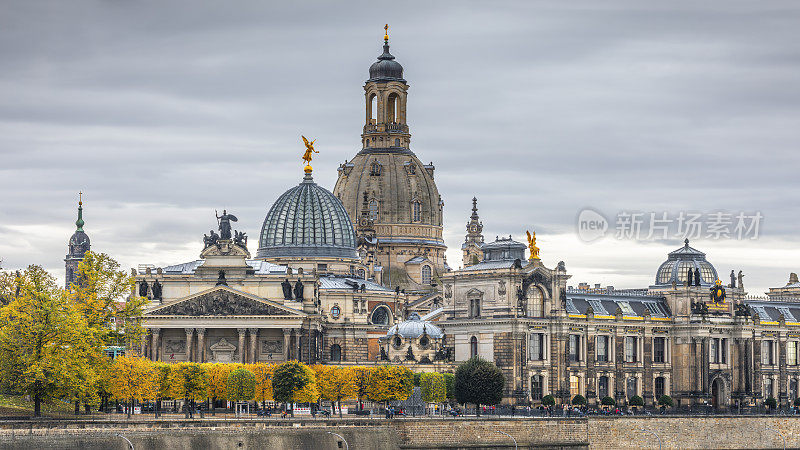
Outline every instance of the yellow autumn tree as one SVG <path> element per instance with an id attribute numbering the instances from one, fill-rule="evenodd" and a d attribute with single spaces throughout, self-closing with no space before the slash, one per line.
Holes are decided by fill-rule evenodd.
<path id="1" fill-rule="evenodd" d="M 353 371 L 355 379 L 355 388 L 356 392 L 355 395 L 358 401 L 358 406 L 359 410 L 363 409 L 363 401 L 368 398 L 369 389 L 372 376 L 375 372 L 377 368 L 362 366 L 357 366 L 350 369 Z"/>
<path id="2" fill-rule="evenodd" d="M 15 277 L 13 290 L 6 294 L 10 302 L 0 310 L 0 384 L 7 389 L 28 394 L 34 399 L 34 416 L 40 416 L 42 400 L 69 397 L 72 393 L 84 391 L 94 380 L 92 373 L 93 363 L 101 357 L 100 346 L 83 316 L 63 290 L 57 284 L 54 277 L 39 266 L 32 265 Z"/>
<path id="3" fill-rule="evenodd" d="M 383 365 L 379 367 L 371 374 L 367 389 L 367 395 L 370 400 L 378 402 L 385 402 L 406 400 L 410 395 L 413 390 L 413 374 L 407 367 Z"/>
<path id="4" fill-rule="evenodd" d="M 178 363 L 171 368 L 169 377 L 170 391 L 175 399 L 184 399 L 186 403 L 185 415 L 188 419 L 192 413 L 192 409 L 188 405 L 193 405 L 195 401 L 203 400 L 207 398 L 210 381 L 210 377 L 205 365 L 194 363 Z"/>
<path id="5" fill-rule="evenodd" d="M 228 398 L 227 384 L 227 380 L 230 373 L 238 368 L 242 367 L 242 364 L 228 363 L 230 364 L 220 363 L 203 364 L 209 374 L 208 397 L 212 398 L 212 401 L 223 400 Z"/>
<path id="6" fill-rule="evenodd" d="M 289 361 L 277 366 L 274 371 L 273 380 L 273 394 L 276 401 L 283 403 L 293 403 L 316 402 L 319 397 L 316 384 L 316 377 L 314 371 L 306 365 L 297 361 Z"/>
<path id="7" fill-rule="evenodd" d="M 431 403 L 443 403 L 446 399 L 446 385 L 445 376 L 440 373 L 435 372 L 431 373 L 425 373 L 421 374 L 420 381 L 421 395 L 424 402 Z"/>
<path id="8" fill-rule="evenodd" d="M 255 400 L 262 403 L 262 409 L 265 408 L 265 402 L 273 400 L 273 395 L 272 378 L 275 366 L 273 365 L 262 363 L 250 365 L 250 369 L 254 374 L 256 378 L 255 393 Z"/>
<path id="9" fill-rule="evenodd" d="M 128 403 L 128 416 L 129 418 L 135 401 L 155 400 L 159 389 L 159 377 L 155 365 L 147 359 L 133 356 L 122 356 L 115 359 L 111 365 L 110 390 L 113 397 Z"/>
<path id="10" fill-rule="evenodd" d="M 355 398 L 357 393 L 356 374 L 353 368 L 323 365 L 318 365 L 313 367 L 316 374 L 317 383 L 319 394 L 321 398 L 335 403 L 338 406 L 340 418 L 342 414 L 341 407 L 341 400 Z"/>

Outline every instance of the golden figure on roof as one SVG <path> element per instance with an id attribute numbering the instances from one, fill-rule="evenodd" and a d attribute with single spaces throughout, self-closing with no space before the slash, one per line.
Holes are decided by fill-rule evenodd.
<path id="1" fill-rule="evenodd" d="M 528 245 L 530 253 L 529 260 L 539 260 L 539 253 L 540 249 L 536 245 L 536 239 L 535 230 L 532 236 L 529 230 L 527 233 Z"/>
<path id="2" fill-rule="evenodd" d="M 310 164 L 313 158 L 313 153 L 319 153 L 319 151 L 315 150 L 313 146 L 316 140 L 309 141 L 308 139 L 301 135 L 305 145 L 306 149 L 305 153 L 302 157 L 302 160 L 306 162 L 305 171 L 307 173 L 312 173 L 312 168 Z"/>

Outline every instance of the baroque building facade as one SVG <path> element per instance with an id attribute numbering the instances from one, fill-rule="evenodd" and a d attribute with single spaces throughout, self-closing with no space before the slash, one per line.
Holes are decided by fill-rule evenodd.
<path id="1" fill-rule="evenodd" d="M 160 267 L 144 265 L 133 271 L 136 281 L 135 294 L 151 299 L 142 321 L 148 332 L 137 350 L 156 361 L 279 362 L 288 360 L 345 365 L 388 363 L 405 365 L 416 371 L 453 372 L 458 364 L 476 355 L 495 362 L 506 375 L 505 403 L 537 405 L 548 394 L 567 404 L 578 393 L 595 406 L 607 395 L 623 405 L 637 394 L 650 406 L 662 395 L 671 395 L 680 406 L 711 405 L 721 408 L 762 402 L 772 396 L 785 405 L 797 398 L 800 379 L 800 289 L 795 274 L 786 286 L 771 290 L 767 299 L 748 298 L 739 275 L 724 287 L 714 266 L 688 242 L 668 255 L 650 286 L 632 290 L 567 285 L 571 277 L 562 261 L 550 267 L 539 258 L 534 235 L 527 246 L 508 237 L 485 242 L 475 198 L 462 250 L 463 268 L 453 271 L 446 266 L 442 233 L 442 201 L 433 178 L 434 166 L 423 164 L 411 150 L 406 113 L 408 84 L 386 41 L 364 87 L 366 110 L 361 152 L 340 167 L 333 193 L 315 183 L 309 164 L 300 183 L 281 194 L 267 212 L 251 256 L 247 233 L 231 229 L 237 218 L 226 211 L 216 217 L 218 229 L 203 237 L 196 260 Z M 77 228 L 66 260 L 67 284 L 73 283 L 78 263 L 89 248 L 79 203 Z"/>

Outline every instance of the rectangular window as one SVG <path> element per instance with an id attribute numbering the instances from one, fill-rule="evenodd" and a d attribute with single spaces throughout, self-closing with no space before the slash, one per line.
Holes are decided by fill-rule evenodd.
<path id="1" fill-rule="evenodd" d="M 596 360 L 599 362 L 608 362 L 609 346 L 609 336 L 596 336 Z"/>
<path id="2" fill-rule="evenodd" d="M 609 380 L 607 376 L 600 376 L 598 379 L 598 398 L 602 400 L 604 397 L 608 396 L 608 390 Z"/>
<path id="3" fill-rule="evenodd" d="M 625 362 L 630 363 L 634 363 L 638 361 L 637 356 L 637 338 L 635 337 L 629 336 L 625 338 Z"/>
<path id="4" fill-rule="evenodd" d="M 579 387 L 579 379 L 578 377 L 573 375 L 574 376 L 570 376 L 570 392 L 571 396 L 577 395 L 580 394 Z"/>
<path id="5" fill-rule="evenodd" d="M 662 363 L 666 362 L 665 353 L 666 355 L 666 341 L 664 337 L 655 337 L 653 341 L 653 363 Z"/>
<path id="6" fill-rule="evenodd" d="M 581 336 L 572 334 L 569 337 L 569 359 L 572 363 L 580 360 L 579 354 L 580 350 L 579 342 Z"/>
<path id="7" fill-rule="evenodd" d="M 719 346 L 720 354 L 720 363 L 723 364 L 727 364 L 727 351 L 728 347 L 727 344 L 727 340 L 726 338 L 722 338 L 721 340 L 720 338 L 720 348 Z"/>
<path id="8" fill-rule="evenodd" d="M 545 335 L 538 333 L 534 333 L 530 335 L 530 359 L 539 361 L 544 360 L 544 341 Z"/>
<path id="9" fill-rule="evenodd" d="M 629 302 L 625 301 L 617 301 L 616 303 L 620 308 L 624 316 L 637 316 L 637 315 L 631 306 Z"/>
<path id="10" fill-rule="evenodd" d="M 765 399 L 767 398 L 774 397 L 773 394 L 773 381 L 771 378 L 768 378 L 764 379 L 764 393 L 763 395 Z"/>
<path id="11" fill-rule="evenodd" d="M 762 354 L 761 355 L 762 365 L 774 365 L 773 352 L 773 341 L 766 340 L 762 341 L 761 350 Z"/>
<path id="12" fill-rule="evenodd" d="M 543 397 L 543 377 L 540 375 L 534 375 L 532 378 L 532 388 L 531 386 L 532 396 L 533 400 L 541 400 Z"/>
<path id="13" fill-rule="evenodd" d="M 709 341 L 709 363 L 715 364 L 719 362 L 718 357 L 719 353 L 718 352 L 718 348 L 719 338 L 710 338 Z"/>
<path id="14" fill-rule="evenodd" d="M 797 365 L 797 341 L 787 341 L 787 365 L 793 366 Z"/>

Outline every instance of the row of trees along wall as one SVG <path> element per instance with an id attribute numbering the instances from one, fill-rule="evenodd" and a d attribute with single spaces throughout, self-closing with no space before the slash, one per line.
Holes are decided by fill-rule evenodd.
<path id="1" fill-rule="evenodd" d="M 67 291 L 59 287 L 54 277 L 38 266 L 30 266 L 23 272 L 0 274 L 0 388 L 5 392 L 31 395 L 34 400 L 36 417 L 41 415 L 41 401 L 74 400 L 77 414 L 80 406 L 106 405 L 111 398 L 127 403 L 131 412 L 133 403 L 166 399 L 183 399 L 186 405 L 211 399 L 213 405 L 218 400 L 293 403 L 316 402 L 320 399 L 336 403 L 341 411 L 342 400 L 357 400 L 361 410 L 364 400 L 382 403 L 407 399 L 415 386 L 420 386 L 422 400 L 428 403 L 440 403 L 456 398 L 458 402 L 489 405 L 499 403 L 504 382 L 502 374 L 492 363 L 474 358 L 461 365 L 455 375 L 435 373 L 413 374 L 408 368 L 399 366 L 345 367 L 322 365 L 309 367 L 294 360 L 279 365 L 259 364 L 213 364 L 155 362 L 131 355 L 110 359 L 103 350 L 109 346 L 135 347 L 145 332 L 139 322 L 146 299 L 135 295 L 133 278 L 120 268 L 118 263 L 106 255 L 88 252 L 79 267 L 78 282 Z"/>

